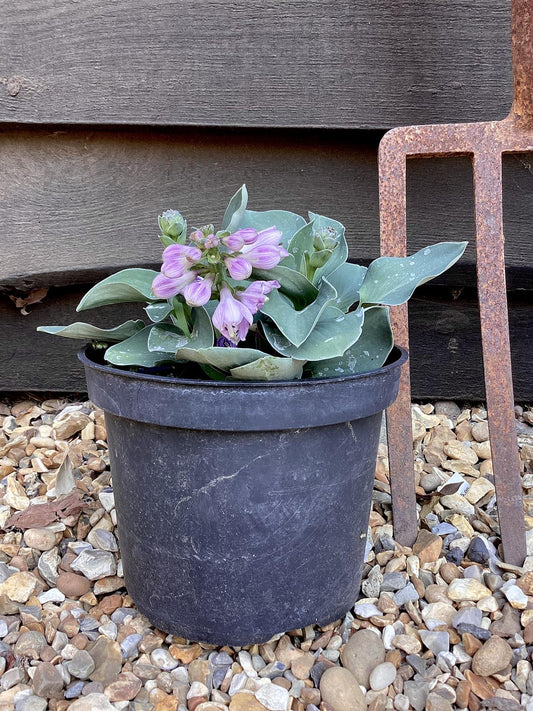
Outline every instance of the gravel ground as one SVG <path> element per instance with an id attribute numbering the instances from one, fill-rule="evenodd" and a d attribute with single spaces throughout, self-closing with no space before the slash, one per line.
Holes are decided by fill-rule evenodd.
<path id="1" fill-rule="evenodd" d="M 516 407 L 529 555 L 522 569 L 501 562 L 486 412 L 483 407 L 460 407 L 451 401 L 413 406 L 414 453 L 420 526 L 419 537 L 412 549 L 395 544 L 391 522 L 389 475 L 385 445 L 380 444 L 362 588 L 359 599 L 346 617 L 322 628 L 314 626 L 286 632 L 263 644 L 244 648 L 216 647 L 166 635 L 141 616 L 124 588 L 103 414 L 89 402 L 36 398 L 0 403 L 0 524 L 4 532 L 0 546 L 0 711 L 96 711 L 108 709 L 178 711 L 287 711 L 430 710 L 471 709 L 533 709 L 533 533 L 533 410 Z"/>

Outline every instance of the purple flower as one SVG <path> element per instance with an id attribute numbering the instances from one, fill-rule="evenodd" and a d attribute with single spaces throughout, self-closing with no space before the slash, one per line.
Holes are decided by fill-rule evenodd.
<path id="1" fill-rule="evenodd" d="M 280 286 L 279 282 L 275 280 L 267 281 L 262 281 L 258 280 L 253 282 L 243 291 L 236 292 L 235 297 L 253 314 L 260 310 L 268 299 L 267 294 L 275 288 L 279 288 Z"/>
<path id="2" fill-rule="evenodd" d="M 248 260 L 243 257 L 229 257 L 223 260 L 232 279 L 241 280 L 247 279 L 251 274 L 252 270 L 252 266 Z"/>
<path id="3" fill-rule="evenodd" d="M 213 234 L 209 234 L 205 239 L 204 246 L 208 249 L 218 246 L 219 242 L 218 238 Z"/>
<path id="4" fill-rule="evenodd" d="M 275 267 L 283 258 L 288 256 L 289 254 L 279 242 L 283 234 L 274 226 L 272 226 L 258 233 L 254 242 L 244 245 L 241 251 L 244 257 L 255 267 L 263 269 L 270 269 Z"/>
<path id="5" fill-rule="evenodd" d="M 236 348 L 237 344 L 234 343 L 228 339 L 224 336 L 220 336 L 216 341 L 216 345 L 217 347 L 221 347 Z"/>
<path id="6" fill-rule="evenodd" d="M 254 228 L 243 228 L 227 236 L 222 238 L 223 244 L 233 251 L 237 251 L 241 250 L 244 244 L 250 244 L 256 241 L 258 233 Z"/>
<path id="7" fill-rule="evenodd" d="M 163 264 L 161 268 L 162 273 L 167 277 L 172 278 L 176 278 L 180 277 L 189 269 L 191 265 L 200 260 L 202 256 L 202 252 L 196 247 L 179 244 L 172 244 L 163 251 Z"/>
<path id="8" fill-rule="evenodd" d="M 180 276 L 175 278 L 170 278 L 164 274 L 160 274 L 155 277 L 152 284 L 152 290 L 155 295 L 161 298 L 170 298 L 182 292 L 186 286 L 196 279 L 197 275 L 194 271 L 189 270 Z"/>
<path id="9" fill-rule="evenodd" d="M 210 300 L 214 277 L 210 275 L 204 278 L 198 277 L 191 283 L 186 286 L 183 290 L 183 295 L 188 305 L 195 307 L 203 306 L 205 304 Z"/>
<path id="10" fill-rule="evenodd" d="M 234 343 L 238 342 L 245 339 L 250 326 L 253 321 L 253 315 L 245 304 L 235 299 L 230 290 L 227 286 L 223 286 L 220 290 L 220 303 L 216 308 L 212 318 L 213 325 L 218 329 L 220 333 Z"/>

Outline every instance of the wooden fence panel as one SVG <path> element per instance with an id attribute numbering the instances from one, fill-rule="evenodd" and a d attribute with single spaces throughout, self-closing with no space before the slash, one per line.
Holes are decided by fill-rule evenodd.
<path id="1" fill-rule="evenodd" d="M 312 127 L 385 128 L 403 124 L 498 119 L 507 113 L 511 100 L 509 0 L 437 2 L 433 0 L 269 0 L 262 3 L 220 0 L 166 0 L 154 3 L 150 0 L 17 0 L 0 0 L 0 122 Z"/>
<path id="2" fill-rule="evenodd" d="M 0 140 L 2 179 L 0 183 L 0 289 L 8 290 L 94 281 L 116 269 L 140 264 L 158 265 L 161 255 L 156 218 L 159 212 L 170 207 L 181 209 L 191 225 L 220 220 L 230 195 L 244 182 L 248 184 L 252 209 L 266 209 L 273 206 L 300 212 L 310 209 L 337 218 L 346 224 L 351 260 L 368 260 L 379 255 L 376 154 L 378 135 L 371 134 L 369 143 L 343 132 L 320 132 L 202 131 L 198 130 L 146 132 L 101 130 L 51 131 L 34 129 L 5 131 Z M 408 211 L 411 251 L 440 240 L 471 240 L 462 268 L 458 266 L 446 283 L 471 284 L 474 263 L 473 242 L 472 176 L 468 158 L 412 161 L 410 168 Z M 533 242 L 529 236 L 533 217 L 533 179 L 527 157 L 509 156 L 505 162 L 505 215 L 510 287 L 533 288 Z"/>

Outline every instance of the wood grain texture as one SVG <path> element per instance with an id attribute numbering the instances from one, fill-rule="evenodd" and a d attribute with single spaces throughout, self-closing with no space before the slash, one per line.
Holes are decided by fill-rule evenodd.
<path id="1" fill-rule="evenodd" d="M 454 301 L 451 288 L 426 286 L 420 289 L 410 305 L 410 321 L 412 390 L 415 400 L 447 398 L 477 402 L 484 401 L 484 391 L 478 311 L 473 290 L 465 290 Z M 7 297 L 0 295 L 0 322 L 2 326 L 2 347 L 0 351 L 0 391 L 84 391 L 86 387 L 82 368 L 75 355 L 82 343 L 35 332 L 37 325 L 67 324 L 79 318 L 74 309 L 86 288 L 78 287 L 52 289 L 44 302 L 31 307 L 29 316 L 22 316 Z M 519 292 L 511 295 L 510 315 L 515 397 L 517 401 L 530 402 L 533 398 L 533 320 L 532 295 Z M 104 327 L 115 325 L 128 318 L 142 318 L 143 313 L 137 305 L 124 305 L 85 312 L 83 319 Z"/>
<path id="2" fill-rule="evenodd" d="M 230 195 L 245 181 L 249 187 L 251 209 L 282 208 L 305 214 L 308 209 L 337 218 L 346 225 L 351 259 L 365 263 L 379 255 L 378 199 L 376 151 L 380 134 L 368 132 L 180 129 L 138 130 L 51 130 L 41 129 L 5 129 L 0 137 L 1 180 L 0 185 L 0 290 L 28 290 L 36 286 L 54 286 L 95 281 L 118 269 L 138 265 L 157 267 L 162 259 L 156 219 L 158 213 L 170 207 L 182 210 L 191 226 L 213 221 L 219 224 Z M 457 286 L 471 285 L 474 273 L 472 173 L 468 158 L 411 161 L 408 173 L 408 218 L 409 250 L 414 251 L 439 240 L 471 240 L 464 259 L 439 281 Z M 533 217 L 533 179 L 530 156 L 508 156 L 504 163 L 504 206 L 509 289 L 533 287 L 533 243 L 530 234 Z"/>
<path id="3" fill-rule="evenodd" d="M 510 0 L 455 0 L 449 3 L 432 0 L 268 0 L 260 3 L 238 0 L 161 0 L 155 4 L 149 0 L 18 0 L 1 0 L 0 122 L 312 127 L 385 128 L 405 124 L 500 119 L 507 113 L 511 102 Z"/>

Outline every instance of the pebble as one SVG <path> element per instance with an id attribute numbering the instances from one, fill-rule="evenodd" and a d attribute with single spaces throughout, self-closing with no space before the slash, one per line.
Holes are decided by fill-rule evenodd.
<path id="1" fill-rule="evenodd" d="M 413 546 L 413 552 L 419 559 L 421 564 L 433 562 L 437 560 L 441 552 L 443 543 L 441 537 L 425 529 L 419 531 L 416 541 Z"/>
<path id="2" fill-rule="evenodd" d="M 87 578 L 92 581 L 109 576 L 115 575 L 116 571 L 116 564 L 115 559 L 112 553 L 107 550 L 83 550 L 71 564 L 72 569 L 83 574 Z"/>
<path id="3" fill-rule="evenodd" d="M 99 636 L 93 646 L 87 650 L 92 658 L 96 668 L 90 673 L 89 678 L 93 681 L 99 681 L 104 687 L 116 680 L 122 668 L 122 656 L 120 646 L 117 642 L 110 640 L 103 636 Z"/>
<path id="4" fill-rule="evenodd" d="M 84 500 L 94 505 L 62 523 L 6 532 L 0 552 L 0 709 L 11 693 L 17 711 L 43 711 L 50 697 L 35 695 L 32 677 L 51 682 L 39 668 L 50 663 L 61 688 L 49 708 L 64 711 L 69 701 L 74 711 L 109 709 L 140 711 L 248 711 L 275 708 L 302 711 L 351 711 L 368 706 L 369 711 L 448 710 L 452 708 L 509 708 L 519 700 L 527 707 L 533 694 L 533 675 L 527 653 L 533 645 L 533 610 L 528 610 L 528 595 L 533 596 L 533 556 L 525 562 L 524 572 L 499 566 L 496 510 L 485 412 L 477 408 L 461 411 L 455 403 L 444 404 L 440 412 L 425 404 L 412 408 L 417 430 L 417 472 L 422 490 L 439 495 L 420 499 L 422 525 L 413 548 L 402 548 L 393 539 L 386 453 L 381 444 L 370 534 L 365 542 L 368 559 L 362 583 L 363 598 L 345 618 L 323 628 L 312 626 L 248 648 L 211 647 L 158 632 L 136 610 L 125 589 L 116 533 L 116 510 L 106 448 L 90 437 L 106 438 L 102 415 L 86 403 L 65 411 L 64 400 L 31 425 L 31 447 L 43 450 L 56 448 L 58 466 L 64 458 L 64 447 L 54 440 L 53 422 L 88 417 L 82 436 L 69 442 L 75 481 L 85 490 Z M 47 464 L 30 474 L 17 471 L 32 467 L 22 445 L 10 470 L 0 459 L 8 501 L 0 501 L 0 522 L 3 526 L 13 511 L 8 499 L 18 496 L 22 507 L 52 499 L 56 467 Z M 533 440 L 522 443 L 527 526 L 533 526 L 533 477 Z M 9 651 L 30 662 L 29 677 L 22 667 L 7 668 L 6 656 Z M 6 437 L 19 426 L 18 417 L 6 418 L 0 402 L 0 425 L 7 422 Z M 483 677 L 483 653 L 493 665 L 508 663 Z M 341 674 L 342 688 L 327 690 L 331 676 Z M 21 600 L 6 595 L 6 584 Z M 344 694 L 351 687 L 358 689 L 347 699 Z M 489 644 L 499 645 L 500 658 L 492 649 Z M 528 545 L 533 552 L 533 536 L 528 533 Z M 366 700 L 358 687 L 367 689 Z"/>
<path id="5" fill-rule="evenodd" d="M 111 704 L 107 697 L 102 693 L 91 693 L 73 702 L 68 708 L 69 711 L 116 711 L 116 707 Z"/>
<path id="6" fill-rule="evenodd" d="M 326 670 L 323 674 L 320 681 L 320 690 L 323 701 L 327 704 L 335 711 L 365 711 L 367 706 L 364 696 L 355 678 L 347 669 L 340 667 L 333 667 Z"/>
<path id="7" fill-rule="evenodd" d="M 88 593 L 91 587 L 90 581 L 86 577 L 70 572 L 61 572 L 57 578 L 56 583 L 57 588 L 65 595 L 70 598 L 76 598 Z"/>
<path id="8" fill-rule="evenodd" d="M 430 631 L 420 630 L 419 634 L 423 644 L 428 649 L 436 656 L 441 652 L 449 652 L 449 633 L 442 631 Z"/>
<path id="9" fill-rule="evenodd" d="M 490 596 L 492 594 L 490 590 L 474 578 L 464 579 L 453 579 L 448 588 L 448 597 L 454 601 L 477 601 Z"/>
<path id="10" fill-rule="evenodd" d="M 35 669 L 32 681 L 33 689 L 36 695 L 46 698 L 60 698 L 64 684 L 64 680 L 57 667 L 48 662 L 41 662 Z"/>
<path id="11" fill-rule="evenodd" d="M 524 610 L 528 607 L 528 597 L 515 582 L 514 580 L 510 580 L 501 587 L 501 589 L 513 609 Z"/>
<path id="12" fill-rule="evenodd" d="M 384 662 L 377 665 L 371 672 L 369 679 L 370 688 L 375 691 L 379 691 L 387 688 L 395 680 L 397 671 L 395 665 L 389 662 Z"/>
<path id="13" fill-rule="evenodd" d="M 495 635 L 488 639 L 483 645 L 475 654 L 472 661 L 472 671 L 479 676 L 486 677 L 491 675 L 503 669 L 510 663 L 513 656 L 513 652 L 507 641 Z"/>
<path id="14" fill-rule="evenodd" d="M 16 655 L 25 656 L 35 659 L 39 658 L 43 650 L 47 645 L 47 640 L 41 632 L 30 630 L 32 631 L 23 632 L 18 638 L 14 647 L 14 651 Z"/>
<path id="15" fill-rule="evenodd" d="M 141 681 L 131 672 L 126 671 L 121 673 L 115 681 L 106 686 L 105 693 L 111 702 L 129 701 L 135 698 L 141 689 L 142 685 Z"/>
<path id="16" fill-rule="evenodd" d="M 289 703 L 289 692 L 282 687 L 272 683 L 260 687 L 255 693 L 256 698 L 263 706 L 271 711 L 286 711 Z"/>
<path id="17" fill-rule="evenodd" d="M 29 547 L 43 552 L 51 550 L 58 543 L 61 538 L 61 534 L 49 528 L 33 528 L 25 531 L 24 536 L 25 544 Z"/>
<path id="18" fill-rule="evenodd" d="M 368 689 L 370 675 L 373 669 L 384 662 L 386 653 L 384 645 L 380 635 L 366 629 L 362 629 L 354 633 L 347 643 L 341 651 L 341 659 L 343 666 L 351 672 L 359 684 Z M 360 652 L 364 649 L 364 655 Z"/>
<path id="19" fill-rule="evenodd" d="M 90 677 L 96 666 L 92 656 L 85 650 L 78 650 L 70 660 L 66 662 L 65 666 L 69 673 L 78 679 L 84 680 Z"/>
<path id="20" fill-rule="evenodd" d="M 411 601 L 415 601 L 421 598 L 419 594 L 412 583 L 408 583 L 404 588 L 394 593 L 393 600 L 396 605 L 400 607 Z"/>

